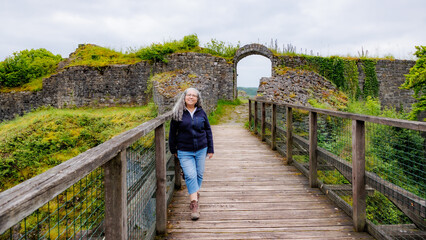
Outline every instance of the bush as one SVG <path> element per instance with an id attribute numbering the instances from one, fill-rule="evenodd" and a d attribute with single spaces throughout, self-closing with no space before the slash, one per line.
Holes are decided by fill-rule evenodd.
<path id="1" fill-rule="evenodd" d="M 221 41 L 217 41 L 216 39 L 212 39 L 211 42 L 206 44 L 204 50 L 203 48 L 203 52 L 218 56 L 224 57 L 227 58 L 232 58 L 234 57 L 236 52 L 240 47 L 240 43 L 238 43 L 235 47 L 231 44 L 226 44 L 225 42 Z"/>
<path id="2" fill-rule="evenodd" d="M 184 37 L 183 40 L 183 44 L 187 49 L 191 49 L 195 48 L 199 46 L 199 42 L 198 38 L 196 34 L 192 34 L 194 35 L 189 35 Z"/>
<path id="3" fill-rule="evenodd" d="M 416 50 L 415 55 L 418 59 L 415 64 L 410 70 L 409 74 L 405 75 L 406 79 L 405 83 L 401 85 L 401 89 L 411 89 L 415 92 L 413 96 L 418 102 L 412 105 L 412 109 L 413 109 L 411 114 L 410 119 L 415 120 L 417 119 L 417 115 L 421 112 L 426 110 L 426 51 L 426 46 L 416 46 L 417 52 Z"/>
<path id="4" fill-rule="evenodd" d="M 13 57 L 8 57 L 2 62 L 0 62 L 0 87 L 17 87 L 29 82 L 32 80 L 52 74 L 56 69 L 58 64 L 63 58 L 59 55 L 55 55 L 45 49 L 41 48 L 41 49 L 24 50 L 20 52 L 13 53 Z"/>
<path id="5" fill-rule="evenodd" d="M 167 63 L 167 59 L 165 57 L 169 54 L 171 54 L 175 52 L 180 51 L 192 50 L 198 46 L 199 42 L 197 35 L 193 34 L 194 35 L 189 35 L 184 37 L 182 41 L 176 41 L 166 42 L 162 44 L 158 43 L 153 44 L 148 47 L 142 48 L 134 53 L 143 60 L 148 60 L 154 62 L 163 62 Z"/>

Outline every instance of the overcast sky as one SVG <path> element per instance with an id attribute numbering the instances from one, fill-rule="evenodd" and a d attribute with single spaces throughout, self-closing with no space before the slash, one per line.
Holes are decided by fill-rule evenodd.
<path id="1" fill-rule="evenodd" d="M 170 40 L 178 40 L 189 34 L 197 34 L 202 46 L 214 39 L 233 44 L 259 43 L 269 45 L 272 39 L 278 41 L 278 47 L 289 44 L 296 46 L 298 52 L 313 52 L 322 56 L 338 55 L 343 56 L 357 56 L 361 49 L 368 50 L 369 56 L 380 57 L 391 55 L 398 59 L 415 59 L 412 55 L 417 45 L 426 45 L 426 0 L 420 0 L 287 0 L 178 0 L 174 1 L 156 0 L 75 0 L 70 1 L 46 0 L 0 0 L 0 62 L 18 50 L 43 48 L 66 57 L 77 48 L 79 43 L 91 43 L 121 51 Z M 257 86 L 261 76 L 270 76 L 270 60 L 259 56 L 250 56 L 239 62 L 238 69 L 238 86 Z"/>

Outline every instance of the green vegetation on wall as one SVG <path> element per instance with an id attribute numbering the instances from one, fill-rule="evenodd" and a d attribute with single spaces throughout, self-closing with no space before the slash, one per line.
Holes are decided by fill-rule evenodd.
<path id="1" fill-rule="evenodd" d="M 70 58 L 70 62 L 66 67 L 77 66 L 81 66 L 102 67 L 110 65 L 119 64 L 133 64 L 141 61 L 141 59 L 137 57 L 133 54 L 124 54 L 115 50 L 91 44 L 81 44 L 71 56 Z"/>
<path id="2" fill-rule="evenodd" d="M 347 90 L 347 83 L 344 76 L 344 62 L 342 58 L 334 56 L 330 57 L 305 56 L 305 58 L 310 66 L 312 66 L 315 71 L 335 84 L 339 89 L 344 91 Z"/>
<path id="3" fill-rule="evenodd" d="M 426 111 L 426 46 L 416 46 L 417 50 L 414 55 L 418 58 L 415 65 L 411 68 L 409 74 L 406 75 L 406 79 L 405 83 L 401 85 L 401 89 L 411 89 L 415 91 L 413 97 L 418 101 L 412 105 L 412 111 L 410 117 L 413 120 L 417 120 L 417 115 L 421 112 Z"/>
<path id="4" fill-rule="evenodd" d="M 229 43 L 227 45 L 225 42 L 216 40 L 217 39 L 213 39 L 208 43 L 206 44 L 202 51 L 204 53 L 208 53 L 215 56 L 225 57 L 228 61 L 231 61 L 235 55 L 237 50 L 240 48 L 240 43 L 239 43 L 235 46 Z"/>
<path id="5" fill-rule="evenodd" d="M 313 71 L 314 71 L 334 83 L 339 90 L 343 91 L 350 96 L 351 99 L 356 100 L 360 99 L 360 97 L 366 98 L 367 96 L 378 97 L 379 93 L 379 85 L 376 74 L 376 60 L 364 58 L 360 59 L 356 58 L 348 58 L 336 56 L 326 57 L 303 55 L 302 57 L 306 60 L 307 64 L 298 68 Z M 360 63 L 365 75 L 364 91 L 361 91 L 359 84 L 359 78 L 358 63 Z"/>
<path id="6" fill-rule="evenodd" d="M 162 62 L 167 63 L 166 56 L 173 53 L 183 51 L 191 51 L 196 49 L 194 48 L 198 48 L 199 42 L 197 34 L 185 36 L 182 40 L 178 41 L 176 40 L 168 42 L 164 42 L 163 44 L 155 43 L 147 47 L 134 51 L 134 54 L 143 60 L 147 60 L 153 62 Z"/>
<path id="7" fill-rule="evenodd" d="M 32 80 L 45 77 L 51 74 L 56 71 L 58 64 L 63 58 L 59 55 L 55 55 L 45 49 L 41 48 L 42 49 L 37 49 L 25 50 L 18 52 L 13 53 L 13 56 L 6 58 L 4 61 L 0 62 L 0 87 L 16 87 L 21 86 L 28 83 Z"/>
<path id="8" fill-rule="evenodd" d="M 225 58 L 228 62 L 232 61 L 233 57 L 240 46 L 238 43 L 237 46 L 213 39 L 203 47 L 199 46 L 200 42 L 196 34 L 184 36 L 182 40 L 174 40 L 162 43 L 154 43 L 149 46 L 140 48 L 130 48 L 124 53 L 111 49 L 91 44 L 81 44 L 65 63 L 64 61 L 65 68 L 73 66 L 82 66 L 101 67 L 118 64 L 134 64 L 141 61 L 150 61 L 151 63 L 162 62 L 167 63 L 167 55 L 178 52 L 190 52 L 207 53 L 216 56 Z M 60 55 L 55 55 L 44 49 L 36 50 L 24 50 L 18 53 L 14 53 L 14 57 L 9 57 L 0 63 L 0 87 L 1 91 L 7 91 L 40 90 L 42 87 L 42 78 L 57 72 L 58 65 L 62 58 Z M 26 87 L 22 85 L 32 83 L 32 85 Z M 14 89 L 9 89 L 12 87 L 18 87 Z"/>
<path id="9" fill-rule="evenodd" d="M 376 74 L 376 61 L 372 59 L 361 59 L 362 67 L 363 70 L 365 74 L 365 79 L 363 93 L 364 97 L 369 96 L 374 97 L 378 97 L 379 95 L 379 85 Z"/>

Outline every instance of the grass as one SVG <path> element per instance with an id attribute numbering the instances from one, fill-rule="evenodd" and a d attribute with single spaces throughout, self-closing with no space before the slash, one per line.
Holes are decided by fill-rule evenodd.
<path id="1" fill-rule="evenodd" d="M 136 56 L 136 54 L 132 53 L 125 54 L 108 48 L 98 46 L 90 44 L 80 46 L 72 55 L 71 58 L 71 62 L 67 67 L 74 66 L 78 66 L 82 65 L 94 67 L 102 67 L 110 65 L 129 64 L 134 64 L 143 60 Z"/>
<path id="2" fill-rule="evenodd" d="M 138 107 L 118 107 L 94 109 L 90 108 L 62 109 L 46 108 L 42 108 L 11 121 L 5 122 L 0 124 L 0 192 L 12 187 L 57 165 L 87 150 L 100 144 L 125 131 L 133 128 L 148 120 L 157 116 L 157 110 L 155 104 L 151 103 L 146 106 Z"/>
<path id="3" fill-rule="evenodd" d="M 208 118 L 211 125 L 216 125 L 226 120 L 225 118 L 229 118 L 234 112 L 235 107 L 244 103 L 242 99 L 236 99 L 232 101 L 228 100 L 219 100 L 216 109 L 211 113 L 210 114 Z"/>
<path id="4" fill-rule="evenodd" d="M 5 92 L 3 93 L 12 92 L 31 91 L 38 91 L 42 89 L 43 81 L 43 79 L 48 77 L 50 76 L 43 76 L 45 77 L 40 77 L 31 81 L 30 82 L 18 87 L 4 87 L 0 88 L 0 92 Z"/>

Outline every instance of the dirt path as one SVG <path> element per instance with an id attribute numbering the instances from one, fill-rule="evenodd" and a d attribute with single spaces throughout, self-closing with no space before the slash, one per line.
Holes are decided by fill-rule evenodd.
<path id="1" fill-rule="evenodd" d="M 248 103 L 246 103 L 236 106 L 227 106 L 226 109 L 226 114 L 222 117 L 220 121 L 220 125 L 239 125 L 244 126 L 244 125 L 248 120 Z"/>

